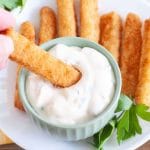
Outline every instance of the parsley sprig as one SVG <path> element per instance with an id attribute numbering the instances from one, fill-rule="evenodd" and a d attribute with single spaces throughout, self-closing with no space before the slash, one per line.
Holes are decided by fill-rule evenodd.
<path id="1" fill-rule="evenodd" d="M 150 116 L 149 107 L 143 104 L 138 104 L 136 105 L 132 99 L 127 96 L 122 94 L 121 93 L 116 111 L 115 112 L 115 116 L 97 133 L 93 136 L 93 141 L 92 145 L 94 145 L 97 149 L 98 150 L 102 150 L 104 145 L 108 140 L 111 136 L 115 130 L 117 130 L 116 135 L 117 133 L 117 140 L 119 144 L 124 141 L 130 138 L 135 136 L 137 134 L 142 134 L 142 129 L 139 122 L 139 117 L 146 121 L 150 121 Z"/>
<path id="2" fill-rule="evenodd" d="M 13 10 L 14 8 L 21 7 L 22 8 L 25 4 L 26 0 L 0 0 L 0 7 L 5 9 L 9 11 Z"/>

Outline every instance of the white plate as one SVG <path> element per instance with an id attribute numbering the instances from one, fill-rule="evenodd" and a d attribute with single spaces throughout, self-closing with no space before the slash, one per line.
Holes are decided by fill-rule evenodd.
<path id="1" fill-rule="evenodd" d="M 16 65 L 10 61 L 6 69 L 0 72 L 0 98 L 1 96 L 0 105 L 0 129 L 4 131 L 13 141 L 22 147 L 26 149 L 35 150 L 51 149 L 62 150 L 83 150 L 94 149 L 90 144 L 88 144 L 86 140 L 78 142 L 66 142 L 58 140 L 53 137 L 48 135 L 44 132 L 40 130 L 31 122 L 26 114 L 19 111 L 13 107 L 13 101 L 15 84 L 16 70 Z M 128 12 L 134 12 L 140 15 L 143 20 L 150 17 L 150 4 L 145 0 L 133 0 L 135 1 L 129 0 L 99 0 L 99 10 L 100 14 L 102 14 L 114 10 L 118 12 L 124 19 Z M 39 11 L 41 7 L 47 5 L 51 7 L 56 11 L 56 4 L 54 0 L 37 0 L 39 1 L 32 0 L 28 0 L 23 12 L 16 17 L 17 21 L 17 25 L 26 20 L 32 21 L 36 27 L 37 32 L 38 31 L 39 19 Z M 119 146 L 116 141 L 115 135 L 108 141 L 105 147 L 106 150 L 109 149 L 109 150 L 134 149 L 150 139 L 150 124 L 141 121 L 142 126 L 143 130 L 143 134 L 135 137 L 123 143 Z"/>

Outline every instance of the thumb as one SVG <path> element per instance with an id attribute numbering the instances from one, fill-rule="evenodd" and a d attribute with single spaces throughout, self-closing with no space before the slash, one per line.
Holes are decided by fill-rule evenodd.
<path id="1" fill-rule="evenodd" d="M 13 42 L 10 37 L 8 37 L 4 35 L 0 35 L 0 69 L 1 69 L 5 66 L 8 59 L 9 55 L 13 52 L 14 48 Z"/>
<path id="2" fill-rule="evenodd" d="M 7 11 L 3 10 L 5 9 L 0 8 L 0 31 L 2 31 L 6 29 L 14 26 L 15 24 L 15 19 L 11 13 Z"/>

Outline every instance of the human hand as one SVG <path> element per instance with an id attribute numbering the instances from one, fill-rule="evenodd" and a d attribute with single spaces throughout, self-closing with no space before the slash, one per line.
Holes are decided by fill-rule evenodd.
<path id="1" fill-rule="evenodd" d="M 2 34 L 0 34 L 0 69 L 4 68 L 6 66 L 9 55 L 11 54 L 14 48 L 13 42 L 10 37 L 8 37 Z M 5 30 L 10 27 L 13 27 L 15 23 L 15 20 L 13 16 L 9 12 L 4 10 L 5 9 L 0 9 L 0 32 Z"/>

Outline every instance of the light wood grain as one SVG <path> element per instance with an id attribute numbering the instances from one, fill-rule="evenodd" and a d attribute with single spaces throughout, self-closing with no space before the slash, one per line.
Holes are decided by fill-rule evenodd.
<path id="1" fill-rule="evenodd" d="M 15 144 L 8 144 L 6 145 L 2 145 L 0 146 L 0 150 L 24 150 L 24 149 Z M 150 150 L 150 141 L 149 141 L 140 147 L 135 150 Z"/>
<path id="2" fill-rule="evenodd" d="M 5 144 L 7 144 L 12 143 L 11 139 L 9 139 L 0 129 L 0 145 Z"/>

